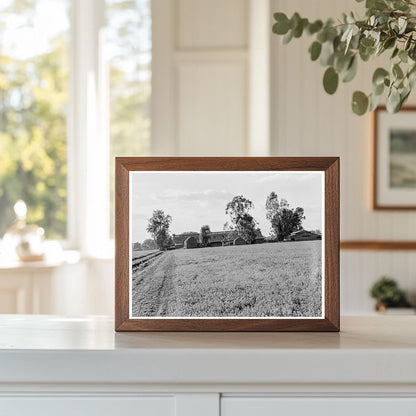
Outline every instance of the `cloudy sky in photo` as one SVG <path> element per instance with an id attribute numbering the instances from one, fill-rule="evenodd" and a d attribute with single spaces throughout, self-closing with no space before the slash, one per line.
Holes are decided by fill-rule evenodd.
<path id="1" fill-rule="evenodd" d="M 303 227 L 308 230 L 315 229 L 322 230 L 323 200 L 323 186 L 324 172 L 284 172 L 257 171 L 253 172 L 130 172 L 132 242 L 139 242 L 152 237 L 146 231 L 148 220 L 157 208 L 172 216 L 171 233 L 178 234 L 188 231 L 199 232 L 202 225 L 208 224 L 212 231 L 221 231 L 225 222 L 229 221 L 229 217 L 225 213 L 226 204 L 236 195 L 242 195 L 253 202 L 254 208 L 250 212 L 259 225 L 264 236 L 268 236 L 270 232 L 270 223 L 266 218 L 265 204 L 267 196 L 273 191 L 277 193 L 278 197 L 286 199 L 291 208 L 302 207 L 305 211 L 306 220 L 303 221 Z"/>

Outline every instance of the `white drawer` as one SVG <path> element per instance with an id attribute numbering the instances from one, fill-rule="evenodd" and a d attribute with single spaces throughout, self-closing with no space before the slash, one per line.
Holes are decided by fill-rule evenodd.
<path id="1" fill-rule="evenodd" d="M 284 398 L 262 397 L 243 398 L 235 397 L 224 397 L 221 401 L 221 416 L 288 416 L 286 415 L 295 416 L 349 416 L 353 415 L 378 416 L 389 416 L 393 415 L 408 416 L 416 416 L 416 398 Z"/>
<path id="2" fill-rule="evenodd" d="M 72 416 L 175 416 L 175 399 L 172 397 L 122 397 L 74 397 L 66 396 L 58 397 L 54 396 L 28 397 L 20 397 L 0 397 L 0 415 L 15 416 L 45 416 L 49 415 Z"/>

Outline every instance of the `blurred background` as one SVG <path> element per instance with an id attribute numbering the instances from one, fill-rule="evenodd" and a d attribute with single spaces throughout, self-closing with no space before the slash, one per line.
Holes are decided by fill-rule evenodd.
<path id="1" fill-rule="evenodd" d="M 114 314 L 114 156 L 341 156 L 341 241 L 355 243 L 341 250 L 341 314 L 374 314 L 374 300 L 368 295 L 372 284 L 383 275 L 394 277 L 411 301 L 416 297 L 416 259 L 412 250 L 370 250 L 367 241 L 410 242 L 416 239 L 416 211 L 372 211 L 372 115 L 353 116 L 350 105 L 352 91 L 369 87 L 375 64 L 361 65 L 356 79 L 350 84 L 343 84 L 335 96 L 326 95 L 322 87 L 323 68 L 310 62 L 307 51 L 311 40 L 304 36 L 285 45 L 271 32 L 273 11 L 282 11 L 291 15 L 295 10 L 311 19 L 341 16 L 343 11 L 360 10 L 360 5 L 350 0 L 110 0 L 2 0 L 0 7 L 0 237 L 6 234 L 0 249 L 0 313 Z M 46 240 L 45 253 L 36 261 L 20 261 L 8 252 L 6 233 L 15 221 L 14 204 L 22 199 L 27 205 L 26 222 L 43 228 Z"/>

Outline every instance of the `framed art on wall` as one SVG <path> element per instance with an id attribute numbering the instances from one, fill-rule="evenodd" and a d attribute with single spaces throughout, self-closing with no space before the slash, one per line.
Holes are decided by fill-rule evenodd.
<path id="1" fill-rule="evenodd" d="M 373 208 L 391 210 L 412 210 L 416 208 L 416 107 L 405 107 L 399 113 L 393 114 L 388 113 L 384 107 L 380 107 L 374 113 L 374 131 L 373 164 L 374 168 L 373 181 Z"/>
<path id="2" fill-rule="evenodd" d="M 115 330 L 120 331 L 339 331 L 339 159 L 334 157 L 314 158 L 272 158 L 116 158 L 116 207 Z"/>

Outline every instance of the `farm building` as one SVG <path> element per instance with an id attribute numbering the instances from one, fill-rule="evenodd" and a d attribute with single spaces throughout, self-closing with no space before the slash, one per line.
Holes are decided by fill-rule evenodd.
<path id="1" fill-rule="evenodd" d="M 189 236 L 184 242 L 184 248 L 188 249 L 197 248 L 198 246 L 198 241 L 197 237 L 193 236 Z"/>
<path id="2" fill-rule="evenodd" d="M 187 232 L 185 233 L 177 234 L 173 234 L 173 241 L 175 248 L 182 248 L 184 247 L 184 243 L 187 238 L 191 237 L 191 236 L 196 238 L 197 241 L 199 237 L 199 233 L 195 232 Z"/>
<path id="3" fill-rule="evenodd" d="M 228 231 L 224 233 L 228 234 L 227 235 L 225 239 L 223 241 L 224 245 L 233 245 L 236 240 L 238 237 L 243 238 L 234 231 Z M 264 237 L 259 229 L 255 230 L 256 235 L 255 239 L 254 244 L 264 243 L 265 242 L 265 238 Z M 243 239 L 245 241 L 245 245 L 247 242 Z"/>
<path id="4" fill-rule="evenodd" d="M 227 245 L 235 245 L 248 244 L 236 231 L 212 231 L 209 235 L 208 247 L 217 247 Z M 194 244 L 193 241 L 194 239 L 197 247 L 199 240 L 199 233 L 195 232 L 186 232 L 179 234 L 173 234 L 173 241 L 175 249 L 182 248 L 196 248 L 194 247 L 186 247 L 185 243 L 188 239 L 192 237 L 190 245 Z M 255 243 L 262 243 L 266 241 L 262 234 L 260 230 L 256 230 L 256 234 Z"/>
<path id="5" fill-rule="evenodd" d="M 322 236 L 321 235 L 314 232 L 309 231 L 305 230 L 301 229 L 303 230 L 296 231 L 290 234 L 285 240 L 288 241 L 298 241 L 317 240 L 321 240 Z"/>
<path id="6" fill-rule="evenodd" d="M 208 245 L 211 247 L 222 246 L 224 245 L 224 243 L 228 238 L 231 232 L 229 231 L 219 231 L 215 232 L 211 232 L 209 236 L 210 236 Z"/>
<path id="7" fill-rule="evenodd" d="M 240 237 L 238 237 L 233 241 L 233 245 L 245 245 L 246 243 L 246 242 L 243 238 L 239 236 Z"/>
<path id="8" fill-rule="evenodd" d="M 262 234 L 260 229 L 257 229 L 256 232 L 255 242 L 256 244 L 259 243 L 263 243 L 265 242 L 265 238 Z"/>

